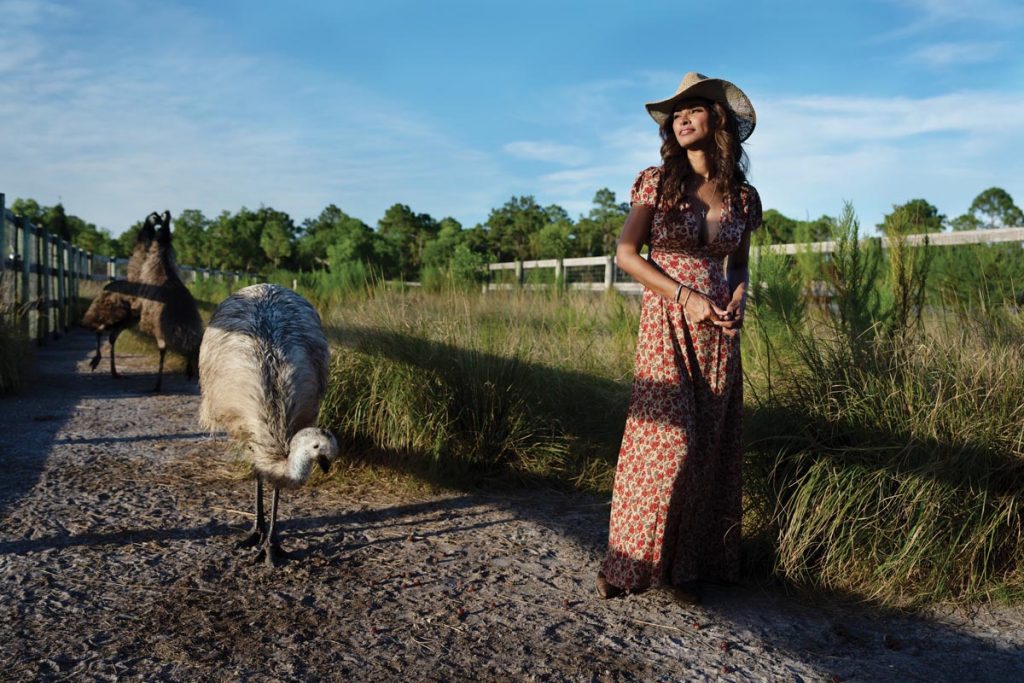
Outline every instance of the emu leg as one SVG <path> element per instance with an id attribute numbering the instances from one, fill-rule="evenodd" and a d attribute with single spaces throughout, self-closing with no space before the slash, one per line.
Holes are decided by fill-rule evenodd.
<path id="1" fill-rule="evenodd" d="M 113 378 L 119 378 L 120 376 L 116 369 L 115 356 L 115 348 L 116 340 L 121 330 L 114 329 L 109 336 L 110 350 L 110 364 L 111 374 Z"/>
<path id="2" fill-rule="evenodd" d="M 158 376 L 156 385 L 152 391 L 158 394 L 161 390 L 162 382 L 162 376 L 166 351 L 166 347 L 161 347 L 159 351 L 159 361 Z"/>
<path id="3" fill-rule="evenodd" d="M 96 353 L 94 357 L 90 360 L 90 364 L 91 370 L 95 370 L 98 366 L 101 360 L 102 356 L 101 352 L 102 336 L 102 332 L 96 332 Z"/>
<path id="4" fill-rule="evenodd" d="M 268 567 L 274 567 L 278 566 L 287 558 L 287 554 L 281 548 L 277 540 L 276 527 L 276 521 L 279 499 L 280 488 L 274 486 L 269 525 L 257 560 L 262 559 Z"/>
<path id="5" fill-rule="evenodd" d="M 236 548 L 253 548 L 258 546 L 262 546 L 266 533 L 266 527 L 264 519 L 263 493 L 262 480 L 257 476 L 255 490 L 256 494 L 255 511 L 255 518 L 253 526 L 249 534 L 244 538 L 236 543 Z"/>

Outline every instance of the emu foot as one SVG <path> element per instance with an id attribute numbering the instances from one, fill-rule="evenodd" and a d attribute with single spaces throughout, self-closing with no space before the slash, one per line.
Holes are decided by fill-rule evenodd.
<path id="1" fill-rule="evenodd" d="M 260 548 L 259 552 L 255 558 L 255 562 L 263 562 L 267 567 L 274 568 L 281 566 L 290 558 L 290 554 L 283 550 L 279 544 L 275 543 L 264 543 Z"/>
<path id="2" fill-rule="evenodd" d="M 90 360 L 90 367 L 93 371 L 97 368 L 101 361 L 102 357 L 99 353 Z"/>
<path id="3" fill-rule="evenodd" d="M 236 549 L 249 549 L 264 546 L 264 533 L 259 530 L 254 530 L 234 544 Z"/>

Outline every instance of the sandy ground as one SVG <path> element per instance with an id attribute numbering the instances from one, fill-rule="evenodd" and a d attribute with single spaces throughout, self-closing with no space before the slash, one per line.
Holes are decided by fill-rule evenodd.
<path id="1" fill-rule="evenodd" d="M 450 494 L 412 500 L 384 491 L 366 495 L 343 485 L 307 487 L 283 497 L 283 545 L 294 555 L 282 569 L 269 570 L 232 545 L 251 522 L 251 482 L 238 478 L 225 443 L 203 434 L 196 424 L 197 388 L 176 374 L 165 380 L 165 394 L 149 395 L 154 368 L 150 357 L 121 357 L 122 380 L 88 369 L 92 338 L 76 332 L 40 350 L 36 385 L 23 394 L 0 399 L 0 665 L 2 680 L 112 680 L 257 681 L 269 680 L 786 681 L 883 680 L 1024 681 L 1024 617 L 1020 609 L 937 610 L 925 615 L 906 615 L 753 585 L 710 591 L 701 607 L 679 604 L 661 590 L 606 602 L 596 597 L 592 581 L 605 537 L 609 501 L 540 491 L 511 494 Z"/>

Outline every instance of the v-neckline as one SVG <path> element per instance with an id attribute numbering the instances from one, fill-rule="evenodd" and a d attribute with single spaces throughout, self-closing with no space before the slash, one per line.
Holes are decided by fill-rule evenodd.
<path id="1" fill-rule="evenodd" d="M 722 232 L 729 203 L 728 195 L 722 199 L 720 214 L 718 221 L 718 227 L 713 237 L 707 231 L 707 211 L 698 211 L 694 202 L 688 199 L 686 208 L 700 216 L 700 218 L 696 226 L 697 239 L 698 247 L 705 248 L 715 243 Z M 702 201 L 698 195 L 696 199 Z M 708 239 L 703 239 L 706 234 Z"/>

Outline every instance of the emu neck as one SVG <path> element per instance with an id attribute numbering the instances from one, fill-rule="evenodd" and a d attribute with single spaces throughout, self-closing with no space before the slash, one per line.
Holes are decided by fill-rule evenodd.
<path id="1" fill-rule="evenodd" d="M 275 486 L 294 487 L 301 485 L 309 478 L 314 462 L 315 456 L 307 450 L 293 447 L 287 451 L 287 457 L 281 457 L 267 463 L 257 463 L 257 470 L 264 477 L 272 482 Z"/>

